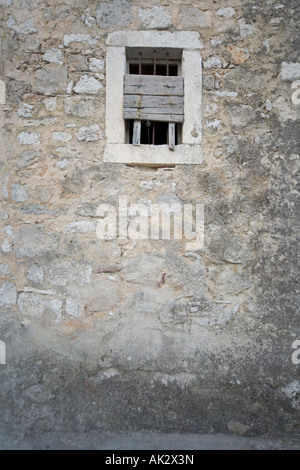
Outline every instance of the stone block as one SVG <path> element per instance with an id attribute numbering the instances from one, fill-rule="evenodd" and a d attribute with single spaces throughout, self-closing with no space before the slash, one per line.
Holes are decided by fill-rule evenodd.
<path id="1" fill-rule="evenodd" d="M 297 114 L 296 110 L 291 107 L 293 106 L 289 106 L 289 102 L 288 102 L 281 96 L 275 100 L 272 105 L 274 110 L 278 115 L 280 122 L 284 123 L 288 121 L 288 120 L 295 121 L 297 120 Z"/>
<path id="2" fill-rule="evenodd" d="M 23 202 L 27 200 L 28 198 L 28 190 L 26 186 L 22 185 L 19 183 L 12 183 L 11 188 L 11 196 L 14 202 Z"/>
<path id="3" fill-rule="evenodd" d="M 88 312 L 92 314 L 99 312 L 107 311 L 113 308 L 117 305 L 119 301 L 119 297 L 117 287 L 115 282 L 102 279 L 98 279 L 100 280 L 94 281 L 94 286 L 95 290 L 94 295 L 90 296 L 87 302 L 87 308 Z"/>
<path id="4" fill-rule="evenodd" d="M 255 28 L 253 25 L 246 23 L 245 19 L 243 18 L 242 18 L 237 22 L 239 29 L 241 38 L 244 39 L 253 36 Z"/>
<path id="5" fill-rule="evenodd" d="M 12 0 L 0 0 L 0 7 L 4 7 L 3 8 L 11 6 L 12 2 Z"/>
<path id="6" fill-rule="evenodd" d="M 163 259 L 151 254 L 140 254 L 136 257 L 125 260 L 125 261 L 120 272 L 120 277 L 128 282 L 139 284 L 151 285 L 157 286 L 160 279 L 164 271 L 164 261 Z"/>
<path id="7" fill-rule="evenodd" d="M 43 284 L 44 280 L 44 271 L 42 267 L 35 264 L 33 265 L 31 265 L 26 274 L 29 281 L 34 285 L 39 285 Z"/>
<path id="8" fill-rule="evenodd" d="M 97 213 L 96 215 L 97 209 L 99 204 L 95 202 L 83 202 L 76 210 L 76 215 L 79 215 L 83 217 L 97 217 Z"/>
<path id="9" fill-rule="evenodd" d="M 69 68 L 69 70 L 74 71 L 78 71 L 85 72 L 89 70 L 87 59 L 81 54 L 70 54 L 68 58 Z"/>
<path id="10" fill-rule="evenodd" d="M 62 50 L 61 49 L 53 48 L 52 49 L 46 50 L 43 57 L 43 60 L 46 62 L 62 65 L 64 64 L 64 54 Z"/>
<path id="11" fill-rule="evenodd" d="M 33 106 L 29 104 L 25 103 L 22 103 L 19 107 L 17 111 L 17 112 L 19 116 L 24 118 L 28 118 L 32 116 L 32 112 Z"/>
<path id="12" fill-rule="evenodd" d="M 32 132 L 24 131 L 26 132 L 21 132 L 18 136 L 18 142 L 23 145 L 30 145 L 40 143 L 40 135 L 41 134 Z"/>
<path id="13" fill-rule="evenodd" d="M 46 65 L 41 69 L 37 70 L 33 86 L 33 90 L 35 93 L 42 94 L 49 96 L 63 94 L 66 92 L 67 86 L 67 77 L 68 79 L 67 71 L 65 68 L 52 64 L 48 64 L 50 65 Z"/>
<path id="14" fill-rule="evenodd" d="M 0 80 L 0 104 L 3 105 L 1 104 L 6 104 L 6 85 L 4 81 L 2 80 Z"/>
<path id="15" fill-rule="evenodd" d="M 99 59 L 95 58 L 90 58 L 89 61 L 89 67 L 90 71 L 95 72 L 103 72 L 104 70 L 105 64 L 104 60 Z"/>
<path id="16" fill-rule="evenodd" d="M 70 141 L 71 139 L 72 141 L 72 135 L 68 133 L 64 132 L 53 132 L 51 137 L 53 141 L 57 142 L 61 142 L 65 143 Z"/>
<path id="17" fill-rule="evenodd" d="M 93 222 L 89 221 L 79 221 L 77 222 L 72 222 L 67 225 L 63 231 L 63 234 L 82 233 L 83 234 L 95 231 L 95 226 Z"/>
<path id="18" fill-rule="evenodd" d="M 231 56 L 231 63 L 233 63 L 235 65 L 240 65 L 247 61 L 248 60 L 250 55 L 248 49 L 244 48 L 241 48 L 231 45 L 228 48 L 228 50 Z"/>
<path id="19" fill-rule="evenodd" d="M 57 248 L 58 236 L 50 232 L 45 230 L 41 224 L 40 226 L 24 227 L 26 226 L 21 227 L 19 232 L 15 238 L 15 245 L 16 254 L 18 258 L 25 257 L 30 258 L 34 258 L 38 256 L 43 256 L 53 251 Z"/>
<path id="20" fill-rule="evenodd" d="M 6 84 L 6 93 L 7 101 L 18 105 L 22 100 L 22 98 L 25 94 L 30 93 L 31 93 L 32 89 L 31 85 L 30 84 L 23 81 L 11 79 L 12 78 L 8 78 Z"/>
<path id="21" fill-rule="evenodd" d="M 222 44 L 222 42 L 220 38 L 218 37 L 220 36 L 215 36 L 217 37 L 213 37 L 210 41 L 210 43 L 213 47 L 217 47 L 217 46 Z"/>
<path id="22" fill-rule="evenodd" d="M 90 27 L 94 26 L 96 22 L 96 18 L 94 18 L 94 17 L 89 14 L 91 13 L 87 13 L 84 17 L 84 19 L 83 19 L 86 26 Z"/>
<path id="23" fill-rule="evenodd" d="M 244 127 L 248 125 L 251 121 L 254 121 L 256 114 L 254 110 L 251 106 L 239 104 L 235 104 L 237 105 L 228 106 L 228 110 L 231 120 L 232 125 L 238 127 Z"/>
<path id="24" fill-rule="evenodd" d="M 50 278 L 54 285 L 61 286 L 65 286 L 73 284 L 81 285 L 89 284 L 90 282 L 91 270 L 90 266 L 77 263 L 77 262 L 66 261 L 56 264 L 52 264 L 49 269 L 49 274 Z"/>
<path id="25" fill-rule="evenodd" d="M 75 134 L 76 136 L 79 141 L 87 141 L 85 142 L 93 141 L 97 141 L 101 139 L 102 139 L 102 133 L 100 129 L 98 124 L 93 124 L 95 125 L 81 127 Z"/>
<path id="26" fill-rule="evenodd" d="M 237 421 L 232 420 L 228 422 L 227 425 L 228 430 L 235 434 L 239 435 L 243 435 L 247 433 L 247 432 L 250 428 L 249 426 L 244 424 Z"/>
<path id="27" fill-rule="evenodd" d="M 121 266 L 116 264 L 99 264 L 93 268 L 93 272 L 96 274 L 103 273 L 115 273 L 120 271 L 121 270 Z"/>
<path id="28" fill-rule="evenodd" d="M 18 297 L 18 303 L 17 301 L 18 307 L 19 309 L 22 314 L 27 316 L 38 317 L 38 318 L 42 317 L 42 316 L 44 312 L 44 306 L 43 297 L 39 295 L 33 294 L 34 293 L 21 292 Z"/>
<path id="29" fill-rule="evenodd" d="M 73 88 L 74 92 L 80 94 L 94 94 L 98 93 L 99 90 L 103 88 L 103 85 L 97 80 L 93 77 L 90 77 L 86 75 L 83 75 Z"/>
<path id="30" fill-rule="evenodd" d="M 12 275 L 10 271 L 10 268 L 8 264 L 1 263 L 0 266 L 0 276 L 1 274 L 2 278 L 7 277 L 11 277 Z"/>
<path id="31" fill-rule="evenodd" d="M 79 117 L 89 117 L 93 115 L 98 104 L 94 97 L 73 96 L 71 97 L 67 97 L 64 101 L 64 109 L 65 113 L 69 115 L 73 115 Z"/>
<path id="32" fill-rule="evenodd" d="M 212 21 L 210 12 L 204 12 L 199 9 L 200 8 L 188 6 L 181 6 L 178 19 L 183 26 L 187 28 L 207 28 L 212 26 Z"/>
<path id="33" fill-rule="evenodd" d="M 300 79 L 300 62 L 290 63 L 292 62 L 283 62 L 281 65 L 281 69 L 280 76 L 281 80 L 291 82 L 295 80 Z"/>
<path id="34" fill-rule="evenodd" d="M 12 306 L 16 304 L 17 300 L 17 291 L 15 285 L 10 282 L 3 282 L 0 287 L 0 308 L 7 308 Z"/>
<path id="35" fill-rule="evenodd" d="M 62 318 L 63 306 L 63 302 L 59 299 L 53 299 L 44 302 L 44 308 L 45 312 L 49 311 L 53 314 L 55 315 L 57 320 L 61 320 Z"/>
<path id="36" fill-rule="evenodd" d="M 23 47 L 26 52 L 39 52 L 41 47 L 41 43 L 34 37 L 32 36 L 30 36 L 26 38 L 24 42 Z"/>
<path id="37" fill-rule="evenodd" d="M 1 251 L 5 254 L 7 254 L 11 252 L 12 250 L 12 246 L 8 239 L 6 238 L 5 238 L 2 243 L 1 247 Z"/>
<path id="38" fill-rule="evenodd" d="M 77 300 L 79 299 L 75 299 L 71 297 L 67 297 L 66 300 L 66 314 L 71 316 L 72 317 L 78 318 L 82 317 L 84 309 L 84 305 Z"/>
<path id="39" fill-rule="evenodd" d="M 89 34 L 75 33 L 73 33 L 69 35 L 65 35 L 63 41 L 64 41 L 64 45 L 65 47 L 69 47 L 71 43 L 89 43 L 87 44 L 92 45 L 95 43 L 95 39 L 94 41 Z"/>
<path id="40" fill-rule="evenodd" d="M 18 156 L 17 165 L 19 168 L 25 167 L 31 164 L 32 164 L 35 159 L 35 158 L 39 157 L 39 153 L 31 149 L 32 150 L 27 150 L 23 152 Z"/>
<path id="41" fill-rule="evenodd" d="M 30 18 L 26 20 L 22 23 L 20 24 L 16 23 L 16 22 L 15 18 L 11 15 L 9 15 L 9 17 L 7 21 L 6 22 L 6 26 L 10 29 L 14 30 L 16 33 L 24 35 L 27 34 L 32 34 L 37 32 L 37 31 L 34 25 L 34 19 Z"/>
<path id="42" fill-rule="evenodd" d="M 204 75 L 203 78 L 203 89 L 210 91 L 214 89 L 215 83 L 215 79 L 214 75 Z"/>
<path id="43" fill-rule="evenodd" d="M 57 107 L 57 98 L 55 97 L 51 97 L 53 98 L 50 98 L 43 100 L 43 103 L 45 107 L 48 111 L 54 111 Z"/>
<path id="44" fill-rule="evenodd" d="M 96 20 L 101 28 L 106 28 L 110 26 L 117 27 L 124 27 L 128 26 L 132 23 L 133 19 L 133 15 L 131 7 L 129 1 L 112 0 L 114 1 L 100 3 L 96 10 Z"/>
<path id="45" fill-rule="evenodd" d="M 209 57 L 205 62 L 204 60 L 203 65 L 204 69 L 210 69 L 215 68 L 219 69 L 222 68 L 222 62 L 220 58 L 216 56 L 211 56 L 213 57 Z"/>
<path id="46" fill-rule="evenodd" d="M 62 195 L 64 196 L 68 194 L 77 194 L 83 191 L 84 183 L 83 171 L 81 170 L 77 170 L 69 176 L 66 176 L 62 182 Z"/>
<path id="47" fill-rule="evenodd" d="M 235 14 L 235 10 L 231 7 L 221 7 L 217 12 L 217 16 L 228 19 L 232 18 Z"/>
<path id="48" fill-rule="evenodd" d="M 138 15 L 141 22 L 141 26 L 146 28 L 153 29 L 165 29 L 171 27 L 172 25 L 171 15 L 172 9 L 171 7 L 157 6 L 153 6 L 152 8 L 146 9 L 138 9 Z"/>

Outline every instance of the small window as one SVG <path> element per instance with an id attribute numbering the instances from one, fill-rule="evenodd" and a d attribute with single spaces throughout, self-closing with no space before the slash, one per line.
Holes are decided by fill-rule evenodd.
<path id="1" fill-rule="evenodd" d="M 184 102 L 183 79 L 179 74 L 181 70 L 181 51 L 175 50 L 159 49 L 159 50 L 148 48 L 142 50 L 127 48 L 127 69 L 129 73 L 125 75 L 124 84 L 124 97 L 123 112 L 126 125 L 126 143 L 134 145 L 168 145 L 170 150 L 174 150 L 176 145 L 181 141 L 181 124 L 184 119 Z"/>
<path id="2" fill-rule="evenodd" d="M 104 162 L 109 162 L 155 166 L 173 166 L 177 164 L 198 164 L 202 162 L 202 128 L 201 124 L 202 104 L 202 62 L 200 50 L 204 47 L 198 32 L 192 31 L 175 31 L 116 31 L 109 34 L 107 39 L 106 72 L 106 141 L 104 155 Z"/>

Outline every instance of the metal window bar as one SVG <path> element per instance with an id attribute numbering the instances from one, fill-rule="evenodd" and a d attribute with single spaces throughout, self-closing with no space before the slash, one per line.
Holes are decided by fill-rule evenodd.
<path id="1" fill-rule="evenodd" d="M 175 148 L 175 123 L 170 123 L 169 121 L 168 126 L 168 133 L 167 140 L 169 147 L 169 149 L 173 151 Z M 166 56 L 166 75 L 169 76 L 169 54 L 167 51 Z"/>
<path id="2" fill-rule="evenodd" d="M 140 145 L 141 141 L 141 121 L 139 120 L 134 120 L 133 125 L 133 132 L 132 141 L 133 145 L 138 146 Z M 139 75 L 143 74 L 142 73 L 142 53 L 140 50 L 139 55 Z"/>

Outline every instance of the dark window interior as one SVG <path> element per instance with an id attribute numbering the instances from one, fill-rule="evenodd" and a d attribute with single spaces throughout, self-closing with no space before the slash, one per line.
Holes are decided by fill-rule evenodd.
<path id="1" fill-rule="evenodd" d="M 168 142 L 168 122 L 159 122 L 141 121 L 141 145 L 166 145 Z M 132 144 L 133 126 L 134 120 L 128 120 L 129 128 L 129 143 Z M 175 145 L 179 144 L 178 143 L 178 133 L 180 124 L 175 124 Z"/>
<path id="2" fill-rule="evenodd" d="M 141 74 L 144 75 L 154 75 L 154 71 L 154 67 L 153 63 L 145 64 L 142 63 L 141 70 Z M 156 67 L 156 73 L 155 75 L 166 76 L 167 76 L 167 68 L 166 64 L 157 64 Z M 135 63 L 130 63 L 129 66 L 129 73 L 132 74 L 139 74 L 139 64 Z M 170 64 L 169 67 L 169 76 L 177 76 L 178 74 L 178 65 L 176 64 Z"/>

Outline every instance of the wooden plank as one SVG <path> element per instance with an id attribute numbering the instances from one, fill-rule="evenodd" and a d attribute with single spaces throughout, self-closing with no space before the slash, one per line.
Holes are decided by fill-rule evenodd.
<path id="1" fill-rule="evenodd" d="M 170 77 L 163 76 L 141 75 L 132 75 L 128 74 L 130 75 L 125 75 L 124 82 L 124 94 L 129 95 L 133 94 L 134 95 L 167 96 L 171 95 L 184 96 L 184 86 L 183 77 L 175 76 L 168 76 Z"/>
<path id="2" fill-rule="evenodd" d="M 125 108 L 123 111 L 123 115 L 124 119 L 148 120 L 152 121 L 156 120 L 157 121 L 182 122 L 183 122 L 183 114 L 182 110 L 177 110 L 171 107 L 169 108 L 166 107 L 165 109 L 149 108 Z M 154 116 L 158 118 L 154 120 Z M 167 119 L 169 115 L 170 119 Z"/>
<path id="3" fill-rule="evenodd" d="M 182 123 L 184 120 L 183 114 L 166 114 L 160 113 L 158 114 L 154 113 L 154 108 L 141 109 L 143 110 L 135 109 L 127 109 L 123 111 L 123 115 L 124 119 L 143 120 L 166 122 Z"/>
<path id="4" fill-rule="evenodd" d="M 175 149 L 175 123 L 170 123 L 169 121 L 168 130 L 168 143 L 170 151 Z"/>
<path id="5" fill-rule="evenodd" d="M 174 109 L 174 114 L 178 114 L 178 112 L 183 112 L 183 108 L 184 100 L 182 96 L 155 96 L 131 95 L 125 95 L 124 98 L 123 105 L 124 109 L 127 108 L 136 108 L 140 109 L 144 108 L 148 108 L 167 109 Z"/>
<path id="6" fill-rule="evenodd" d="M 133 145 L 140 145 L 141 135 L 141 121 L 137 120 L 135 120 L 133 124 Z"/>
<path id="7" fill-rule="evenodd" d="M 181 118 L 183 122 L 183 102 L 182 97 L 171 97 L 169 102 L 167 97 L 152 97 L 148 96 L 146 97 L 139 95 L 133 95 L 124 97 L 124 102 L 123 115 L 125 119 L 141 119 L 140 115 L 175 115 L 179 117 L 179 123 Z M 148 120 L 154 120 L 149 117 Z M 127 117 L 130 115 L 132 117 Z"/>

